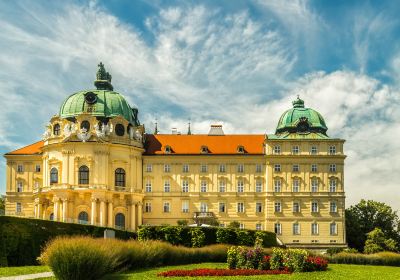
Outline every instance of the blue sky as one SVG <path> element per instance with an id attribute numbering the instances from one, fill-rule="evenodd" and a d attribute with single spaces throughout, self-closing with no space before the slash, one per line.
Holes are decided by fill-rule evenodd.
<path id="1" fill-rule="evenodd" d="M 40 139 L 45 126 L 68 95 L 82 89 L 92 88 L 97 63 L 102 60 L 113 77 L 114 88 L 126 96 L 130 103 L 138 106 L 140 119 L 150 133 L 157 117 L 161 131 L 167 133 L 174 127 L 185 133 L 189 117 L 194 133 L 207 133 L 210 123 L 222 123 L 226 133 L 273 133 L 280 115 L 299 93 L 307 105 L 318 110 L 325 118 L 330 136 L 344 138 L 346 154 L 345 184 L 348 206 L 365 197 L 386 202 L 400 210 L 400 111 L 400 78 L 400 1 L 256 1 L 116 1 L 40 1 L 0 1 L 0 99 L 2 103 L 0 114 L 0 150 L 2 154 Z M 5 162 L 3 158 L 0 162 L 0 192 L 5 193 Z"/>

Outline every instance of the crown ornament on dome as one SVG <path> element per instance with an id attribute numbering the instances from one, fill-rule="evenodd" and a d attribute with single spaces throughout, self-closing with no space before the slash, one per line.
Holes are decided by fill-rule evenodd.
<path id="1" fill-rule="evenodd" d="M 297 95 L 297 99 L 292 102 L 294 108 L 304 108 L 304 101 L 301 99 L 300 99 L 299 95 Z"/>
<path id="2" fill-rule="evenodd" d="M 96 79 L 94 83 L 94 84 L 98 90 L 113 90 L 113 87 L 111 83 L 112 76 L 105 70 L 104 65 L 101 61 L 98 65 L 98 70 L 96 74 Z"/>

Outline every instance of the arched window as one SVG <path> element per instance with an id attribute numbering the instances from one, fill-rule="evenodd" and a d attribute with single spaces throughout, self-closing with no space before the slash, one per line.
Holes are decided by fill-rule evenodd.
<path id="1" fill-rule="evenodd" d="M 125 185 L 126 179 L 125 181 L 126 175 L 125 170 L 121 168 L 117 168 L 115 171 L 115 186 L 125 187 Z"/>
<path id="2" fill-rule="evenodd" d="M 54 125 L 53 130 L 53 134 L 56 136 L 60 135 L 60 126 L 58 123 Z"/>
<path id="3" fill-rule="evenodd" d="M 84 165 L 80 167 L 79 170 L 78 178 L 79 184 L 89 184 L 89 168 L 85 165 Z"/>
<path id="4" fill-rule="evenodd" d="M 89 219 L 88 214 L 87 212 L 83 211 L 79 213 L 78 218 L 78 223 L 81 224 L 87 224 Z"/>
<path id="5" fill-rule="evenodd" d="M 118 213 L 115 217 L 115 226 L 119 228 L 125 228 L 125 218 L 124 214 L 120 213 Z"/>
<path id="6" fill-rule="evenodd" d="M 125 132 L 125 129 L 123 125 L 121 124 L 116 124 L 115 129 L 115 131 L 116 135 L 121 136 L 123 136 Z"/>
<path id="7" fill-rule="evenodd" d="M 58 172 L 57 168 L 53 167 L 52 169 L 51 167 L 50 176 L 50 184 L 54 184 L 58 183 Z"/>
<path id="8" fill-rule="evenodd" d="M 53 221 L 54 219 L 54 213 L 51 213 L 49 216 L 49 220 Z"/>
<path id="9" fill-rule="evenodd" d="M 85 121 L 87 120 L 81 122 L 81 129 L 85 128 L 87 132 L 88 131 L 90 130 L 90 125 L 89 121 Z"/>

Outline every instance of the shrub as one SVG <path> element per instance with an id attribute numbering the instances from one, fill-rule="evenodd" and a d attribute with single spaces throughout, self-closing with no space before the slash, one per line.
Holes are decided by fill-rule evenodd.
<path id="1" fill-rule="evenodd" d="M 82 235 L 96 237 L 103 237 L 106 228 L 88 225 L 74 224 L 35 219 L 31 219 L 5 216 L 0 216 L 0 266 L 13 266 L 38 265 L 37 259 L 42 249 L 48 241 L 58 236 L 71 236 Z M 125 239 L 136 238 L 136 234 L 132 232 L 115 230 L 116 237 L 120 239 Z"/>
<path id="2" fill-rule="evenodd" d="M 339 253 L 345 250 L 343 249 L 345 248 L 336 247 L 332 247 L 327 249 L 327 254 L 332 255 Z"/>
<path id="3" fill-rule="evenodd" d="M 238 245 L 247 246 L 253 246 L 255 243 L 255 233 L 254 231 L 246 230 L 237 230 L 237 243 Z"/>
<path id="4" fill-rule="evenodd" d="M 236 244 L 236 240 L 237 236 L 235 230 L 231 228 L 218 228 L 216 232 L 216 241 L 217 243 L 228 244 Z"/>
<path id="5" fill-rule="evenodd" d="M 201 248 L 189 248 L 176 246 L 160 241 L 126 241 L 105 239 L 96 239 L 85 237 L 76 237 L 74 238 L 58 238 L 48 243 L 40 258 L 40 263 L 50 266 L 55 275 L 58 279 L 98 279 L 107 274 L 124 270 L 132 270 L 149 267 L 207 262 L 223 262 L 227 261 L 227 247 L 224 245 L 214 245 Z"/>
<path id="6" fill-rule="evenodd" d="M 285 250 L 281 249 L 279 250 L 283 250 L 283 263 L 284 267 L 288 269 L 289 271 L 300 272 L 305 270 L 305 263 L 308 256 L 308 252 L 306 250 L 298 249 L 287 249 Z"/>
<path id="7" fill-rule="evenodd" d="M 326 270 L 328 265 L 328 261 L 326 259 L 319 256 L 308 256 L 305 261 L 303 269 L 303 271 L 310 271 L 308 272 L 317 271 L 324 271 Z"/>
<path id="8" fill-rule="evenodd" d="M 192 247 L 201 247 L 205 245 L 205 241 L 206 237 L 205 233 L 199 228 L 193 228 L 191 231 L 191 239 Z"/>
<path id="9" fill-rule="evenodd" d="M 239 248 L 235 246 L 233 246 L 229 248 L 227 252 L 227 260 L 228 268 L 231 269 L 235 269 L 237 266 L 237 260 L 238 252 Z"/>
<path id="10" fill-rule="evenodd" d="M 188 226 L 188 220 L 178 220 L 177 223 L 178 226 Z"/>
<path id="11" fill-rule="evenodd" d="M 342 252 L 332 256 L 328 256 L 328 260 L 332 263 L 345 264 L 352 264 L 373 265 L 396 266 L 400 266 L 400 254 L 395 253 L 391 252 L 382 252 L 374 254 L 369 254 L 369 255 L 358 253 L 350 253 Z"/>
<path id="12" fill-rule="evenodd" d="M 273 248 L 272 251 L 272 255 L 270 261 L 270 266 L 272 270 L 280 270 L 284 269 L 284 250 L 279 248 Z"/>
<path id="13" fill-rule="evenodd" d="M 255 233 L 255 237 L 256 239 L 260 239 L 262 242 L 262 247 L 268 247 L 277 246 L 276 238 L 276 234 L 271 232 L 265 231 L 256 231 Z"/>
<path id="14" fill-rule="evenodd" d="M 271 257 L 267 255 L 264 255 L 262 259 L 259 264 L 258 269 L 261 270 L 269 270 L 271 269 L 270 265 L 270 261 Z"/>
<path id="15" fill-rule="evenodd" d="M 366 243 L 365 241 L 364 253 L 369 254 L 371 254 L 384 251 L 396 251 L 397 244 L 394 239 L 388 238 L 386 237 L 383 231 L 379 228 L 375 228 L 375 229 L 368 233 Z"/>
<path id="16" fill-rule="evenodd" d="M 238 229 L 240 228 L 240 223 L 237 221 L 232 221 L 228 226 L 229 228 Z"/>
<path id="17" fill-rule="evenodd" d="M 245 268 L 248 269 L 258 269 L 260 263 L 263 259 L 264 256 L 261 248 L 254 248 L 256 249 L 251 249 L 247 250 L 246 255 L 246 259 Z"/>

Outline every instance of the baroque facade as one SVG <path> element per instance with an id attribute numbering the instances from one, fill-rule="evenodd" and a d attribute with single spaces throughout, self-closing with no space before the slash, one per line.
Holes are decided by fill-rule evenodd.
<path id="1" fill-rule="evenodd" d="M 6 215 L 12 215 L 67 222 L 83 223 L 134 230 L 142 224 L 176 224 L 178 220 L 192 220 L 194 215 L 213 215 L 221 226 L 227 226 L 234 221 L 239 222 L 241 228 L 275 231 L 282 242 L 293 247 L 323 248 L 346 245 L 344 215 L 345 204 L 344 181 L 344 140 L 329 137 L 324 119 L 318 112 L 304 106 L 304 101 L 298 98 L 293 102 L 293 107 L 283 113 L 279 120 L 275 134 L 225 135 L 220 125 L 212 125 L 209 134 L 191 134 L 190 129 L 186 135 L 177 133 L 167 134 L 148 134 L 138 120 L 138 109 L 130 106 L 122 95 L 112 90 L 111 76 L 100 62 L 95 83 L 96 89 L 77 92 L 68 97 L 62 104 L 59 113 L 51 118 L 41 141 L 5 154 L 7 165 Z"/>

